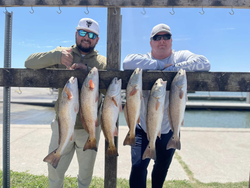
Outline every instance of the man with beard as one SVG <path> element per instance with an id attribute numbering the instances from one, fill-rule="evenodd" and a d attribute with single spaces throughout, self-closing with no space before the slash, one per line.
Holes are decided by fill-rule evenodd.
<path id="1" fill-rule="evenodd" d="M 93 66 L 99 69 L 106 69 L 106 57 L 99 55 L 95 48 L 95 47 L 99 40 L 99 25 L 95 20 L 88 18 L 84 18 L 79 21 L 77 28 L 76 26 L 75 38 L 76 44 L 69 48 L 63 47 L 58 47 L 51 51 L 43 53 L 35 53 L 29 56 L 25 63 L 25 67 L 33 69 L 50 68 L 66 68 L 72 70 L 79 69 L 90 70 Z M 79 112 L 77 115 L 73 139 L 65 148 L 65 152 L 61 158 L 56 169 L 49 164 L 48 165 L 49 188 L 59 188 L 63 187 L 65 173 L 69 166 L 75 151 L 76 151 L 79 166 L 78 179 L 78 188 L 88 188 L 91 182 L 96 155 L 96 151 L 90 150 L 83 151 L 83 148 L 87 140 L 89 135 L 83 128 Z M 55 106 L 55 118 L 51 124 L 52 134 L 48 154 L 58 148 L 59 132 L 58 125 L 58 99 Z M 100 111 L 102 100 L 102 95 L 99 93 L 98 110 L 98 125 L 96 128 L 96 140 L 97 148 L 99 142 L 101 129 L 100 124 Z M 59 88 L 58 95 L 59 100 L 63 88 Z"/>

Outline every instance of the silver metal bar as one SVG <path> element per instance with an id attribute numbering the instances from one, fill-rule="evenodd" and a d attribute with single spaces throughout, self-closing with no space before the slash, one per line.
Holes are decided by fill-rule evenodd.
<path id="1" fill-rule="evenodd" d="M 11 88 L 9 87 L 4 87 L 3 90 L 3 188 L 9 188 L 10 186 L 10 94 Z M 5 13 L 5 34 L 4 55 L 4 68 L 11 68 L 11 54 L 12 34 L 12 24 L 13 12 L 9 13 L 7 10 Z"/>
<path id="2" fill-rule="evenodd" d="M 247 98 L 246 102 L 249 103 L 250 103 L 250 92 L 247 93 Z"/>

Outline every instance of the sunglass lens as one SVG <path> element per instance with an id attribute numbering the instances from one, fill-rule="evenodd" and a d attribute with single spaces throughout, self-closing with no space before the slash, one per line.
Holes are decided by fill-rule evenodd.
<path id="1" fill-rule="evenodd" d="M 171 35 L 163 35 L 163 39 L 165 40 L 169 40 L 171 37 Z"/>
<path id="2" fill-rule="evenodd" d="M 90 39 L 95 39 L 96 35 L 96 34 L 89 32 L 88 35 Z"/>
<path id="3" fill-rule="evenodd" d="M 87 32 L 82 30 L 79 30 L 79 35 L 83 37 L 86 36 Z"/>
<path id="4" fill-rule="evenodd" d="M 171 37 L 172 36 L 167 34 L 165 35 L 155 35 L 153 38 L 154 41 L 160 41 L 162 37 L 164 40 L 169 40 Z"/>
<path id="5" fill-rule="evenodd" d="M 157 35 L 156 34 L 153 38 L 154 41 L 158 41 L 161 40 L 161 36 Z"/>

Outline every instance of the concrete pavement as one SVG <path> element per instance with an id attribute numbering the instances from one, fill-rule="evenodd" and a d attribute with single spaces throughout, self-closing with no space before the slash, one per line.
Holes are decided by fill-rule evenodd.
<path id="1" fill-rule="evenodd" d="M 250 130 L 246 129 L 228 129 L 206 128 L 182 128 L 181 130 L 182 138 L 181 136 L 182 149 L 177 152 L 184 162 L 190 169 L 193 173 L 195 178 L 204 183 L 213 182 L 234 182 L 247 181 L 249 180 L 250 162 Z M 47 175 L 47 164 L 42 160 L 47 154 L 51 134 L 50 125 L 33 125 L 11 124 L 10 135 L 10 169 L 14 171 L 25 172 L 38 175 Z M 131 167 L 130 158 L 130 147 L 121 145 L 127 133 L 128 129 L 126 126 L 120 126 L 119 130 L 118 153 L 119 151 L 118 162 L 118 172 L 117 177 L 128 179 Z M 104 137 L 102 132 L 94 171 L 94 176 L 100 177 L 104 178 Z M 168 173 L 167 180 L 187 180 L 189 179 L 184 170 L 181 166 L 178 160 L 174 158 Z M 67 176 L 77 177 L 78 166 L 75 156 L 67 172 Z M 150 162 L 148 177 L 150 180 L 150 174 L 152 169 L 153 161 Z M 2 124 L 1 126 L 1 145 L 2 147 Z M 0 159 L 2 162 L 2 152 L 0 153 Z M 2 164 L 1 162 L 0 167 L 2 170 Z"/>
<path id="2" fill-rule="evenodd" d="M 181 127 L 181 139 L 182 149 L 176 152 L 193 173 L 195 178 L 204 183 L 213 182 L 232 182 L 249 181 L 250 163 L 250 129 L 246 129 L 210 128 L 195 128 Z M 10 146 L 10 169 L 14 171 L 25 172 L 38 175 L 47 175 L 47 165 L 42 159 L 47 155 L 51 132 L 50 127 L 50 123 L 54 115 L 53 108 L 18 104 L 11 103 L 11 110 Z M 118 162 L 118 170 L 117 177 L 128 179 L 131 167 L 130 158 L 130 147 L 122 145 L 124 139 L 128 130 L 127 126 L 120 126 L 119 130 L 118 153 L 119 151 Z M 174 158 L 168 173 L 167 180 L 188 180 L 189 178 L 177 159 Z M 94 176 L 100 177 L 104 178 L 104 137 L 102 131 L 94 172 Z M 28 90 L 31 88 L 20 88 L 24 91 L 22 95 L 17 94 L 12 88 L 12 100 L 20 100 L 19 98 L 31 99 L 34 94 L 34 90 Z M 76 177 L 78 169 L 76 157 L 75 155 L 66 175 Z M 44 100 L 51 100 L 55 98 L 53 95 L 49 95 L 48 89 L 41 89 L 35 91 L 38 98 L 47 95 Z M 1 151 L 3 138 L 2 129 L 2 124 L 0 126 L 0 147 Z M 153 162 L 152 160 L 148 169 L 148 177 L 150 180 L 150 175 L 152 170 Z M 0 122 L 2 123 L 2 110 L 0 112 Z M 2 98 L 2 91 L 0 91 L 0 101 Z M 0 154 L 0 161 L 2 160 L 2 151 Z M 2 109 L 2 103 L 0 103 L 0 109 Z M 0 168 L 2 170 L 2 163 L 1 161 Z"/>

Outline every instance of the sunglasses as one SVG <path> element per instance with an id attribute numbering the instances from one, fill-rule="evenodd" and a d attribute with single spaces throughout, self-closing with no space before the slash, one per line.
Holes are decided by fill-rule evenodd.
<path id="1" fill-rule="evenodd" d="M 85 35 L 88 34 L 88 37 L 91 39 L 95 39 L 97 36 L 98 35 L 92 32 L 88 32 L 83 30 L 78 30 L 79 35 L 83 37 L 87 36 Z"/>
<path id="2" fill-rule="evenodd" d="M 153 38 L 154 41 L 160 41 L 162 37 L 163 39 L 164 40 L 169 40 L 170 39 L 172 35 L 168 34 L 163 34 L 165 35 L 155 35 Z"/>

